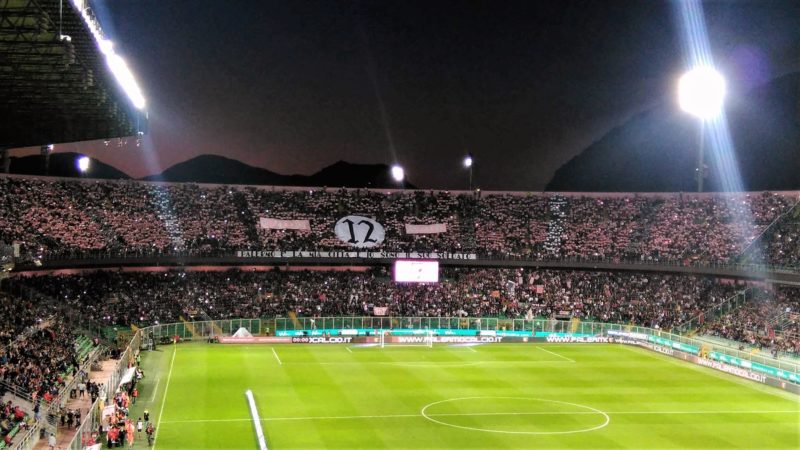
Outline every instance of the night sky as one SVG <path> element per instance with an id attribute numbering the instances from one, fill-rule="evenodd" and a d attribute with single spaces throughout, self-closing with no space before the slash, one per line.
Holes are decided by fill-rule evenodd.
<path id="1" fill-rule="evenodd" d="M 362 163 L 401 162 L 412 182 L 423 188 L 465 188 L 468 174 L 460 165 L 466 151 L 474 153 L 476 184 L 485 189 L 541 190 L 559 166 L 628 117 L 664 101 L 672 101 L 676 80 L 684 68 L 675 3 L 655 0 L 631 1 L 393 1 L 95 0 L 97 17 L 119 53 L 125 56 L 148 99 L 150 131 L 141 146 L 95 143 L 57 146 L 56 151 L 82 151 L 138 177 L 158 172 L 175 163 L 203 153 L 217 153 L 282 173 L 312 173 L 338 160 Z M 716 63 L 730 79 L 730 96 L 800 67 L 800 1 L 715 1 L 704 5 Z"/>

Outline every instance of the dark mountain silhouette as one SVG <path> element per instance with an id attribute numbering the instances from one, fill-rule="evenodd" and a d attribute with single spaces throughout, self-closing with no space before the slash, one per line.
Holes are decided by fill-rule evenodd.
<path id="1" fill-rule="evenodd" d="M 389 166 L 382 164 L 352 164 L 340 161 L 309 176 L 303 175 L 283 175 L 261 168 L 251 166 L 236 160 L 217 155 L 201 155 L 173 166 L 165 170 L 161 174 L 145 177 L 144 180 L 159 181 L 228 184 L 244 184 L 290 186 L 358 187 L 367 188 L 396 188 L 400 186 L 391 179 Z M 413 188 L 412 184 L 406 183 L 405 188 Z"/>
<path id="2" fill-rule="evenodd" d="M 390 167 L 385 164 L 352 164 L 341 160 L 308 177 L 312 186 L 347 187 L 384 188 L 398 188 L 399 184 L 392 179 L 390 172 Z M 410 183 L 406 182 L 404 187 L 409 188 L 415 188 Z"/>
<path id="3" fill-rule="evenodd" d="M 160 174 L 148 176 L 142 179 L 153 181 L 184 182 L 227 184 L 287 185 L 294 185 L 293 177 L 279 174 L 265 169 L 254 167 L 233 159 L 217 155 L 201 155 L 169 167 Z"/>
<path id="4" fill-rule="evenodd" d="M 558 169 L 546 189 L 550 191 L 695 191 L 694 173 L 700 136 L 698 122 L 669 103 L 638 115 L 610 132 Z M 794 73 L 774 80 L 751 91 L 743 98 L 727 103 L 726 112 L 732 141 L 745 190 L 787 190 L 800 189 L 800 73 Z M 720 191 L 722 184 L 715 164 L 711 143 L 706 139 L 705 144 L 706 162 L 708 166 L 705 191 Z"/>
<path id="5" fill-rule="evenodd" d="M 49 156 L 49 171 L 45 172 L 45 166 L 44 157 L 40 155 L 32 155 L 21 157 L 10 157 L 10 173 L 28 175 L 46 175 L 60 177 L 79 177 L 84 176 L 88 178 L 109 179 L 131 179 L 128 175 L 112 166 L 95 159 L 91 158 L 90 166 L 86 174 L 81 174 L 77 167 L 77 159 L 84 155 L 72 152 L 67 152 L 63 153 L 54 153 Z"/>

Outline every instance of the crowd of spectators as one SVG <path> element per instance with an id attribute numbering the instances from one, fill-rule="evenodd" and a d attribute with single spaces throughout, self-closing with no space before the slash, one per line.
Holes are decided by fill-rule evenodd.
<path id="1" fill-rule="evenodd" d="M 290 310 L 301 316 L 328 316 L 371 315 L 376 307 L 388 307 L 389 314 L 399 316 L 495 316 L 512 318 L 565 316 L 611 322 L 632 323 L 669 329 L 722 302 L 740 288 L 732 283 L 723 283 L 709 277 L 644 273 L 478 268 L 447 268 L 442 271 L 440 284 L 400 284 L 393 282 L 387 268 L 373 268 L 361 271 L 312 270 L 131 272 L 125 271 L 98 271 L 86 274 L 20 278 L 16 282 L 26 283 L 96 319 L 104 325 L 146 325 L 191 320 L 285 316 Z"/>
<path id="2" fill-rule="evenodd" d="M 102 326 L 150 325 L 192 320 L 287 317 L 290 311 L 301 317 L 368 316 L 378 313 L 399 316 L 579 319 L 633 324 L 669 330 L 728 301 L 734 294 L 748 287 L 740 282 L 704 276 L 653 273 L 509 268 L 486 268 L 444 267 L 438 284 L 407 284 L 393 282 L 388 268 L 376 267 L 353 270 L 318 268 L 314 270 L 277 269 L 259 270 L 103 270 L 34 276 L 19 276 L 3 283 L 20 293 L 32 290 Z M 72 332 L 65 320 L 41 321 L 35 315 L 53 313 L 42 300 L 25 304 L 32 312 L 17 324 L 6 314 L 0 320 L 6 343 L 0 350 L 0 379 L 47 401 L 57 397 L 65 385 L 65 372 L 78 365 Z M 738 309 L 704 324 L 703 332 L 774 350 L 798 354 L 800 347 L 798 317 L 800 288 L 757 289 L 758 297 Z M 11 339 L 19 329 L 29 329 L 22 339 Z M 85 388 L 94 399 L 97 390 L 90 384 Z M 14 302 L 0 296 L 10 308 Z M 75 386 L 83 392 L 83 383 Z"/>
<path id="3" fill-rule="evenodd" d="M 767 349 L 775 353 L 780 351 L 800 356 L 800 300 L 797 295 L 797 289 L 791 290 L 769 290 L 755 289 L 751 294 L 753 298 L 742 305 L 705 324 L 701 329 L 703 333 L 745 343 L 750 346 Z"/>
<path id="4" fill-rule="evenodd" d="M 385 227 L 385 239 L 376 250 L 470 253 L 497 258 L 519 257 L 538 260 L 566 258 L 689 263 L 749 262 L 796 266 L 800 263 L 800 214 L 797 193 L 749 193 L 732 195 L 636 194 L 589 195 L 496 193 L 451 194 L 447 192 L 351 190 L 278 190 L 270 188 L 162 184 L 128 181 L 58 180 L 0 177 L 0 243 L 19 243 L 24 257 L 34 260 L 59 257 L 144 256 L 190 252 L 199 255 L 224 255 L 239 250 L 343 250 L 351 248 L 334 235 L 334 224 L 345 215 L 370 216 Z M 101 326 L 149 325 L 189 320 L 280 317 L 292 312 L 300 316 L 366 316 L 384 309 L 391 316 L 569 318 L 641 325 L 669 330 L 721 304 L 744 287 L 732 281 L 701 276 L 599 271 L 478 268 L 444 268 L 437 284 L 397 284 L 385 267 L 354 270 L 158 271 L 105 270 L 67 275 L 15 277 L 16 292 L 37 291 L 42 297 L 0 295 L 0 380 L 30 394 L 38 408 L 37 399 L 51 400 L 61 395 L 67 373 L 78 365 L 73 333 L 75 318 Z M 756 299 L 703 325 L 702 332 L 777 351 L 800 354 L 800 288 L 758 289 Z M 258 225 L 261 218 L 308 221 L 310 230 L 265 229 Z M 25 412 L 9 404 L 0 409 L 0 433 L 24 421 Z M 405 225 L 443 225 L 446 231 L 432 234 L 407 234 Z M 132 436 L 130 418 L 124 417 L 117 428 Z M 85 387 L 93 399 L 98 395 L 96 384 Z M 61 418 L 69 425 L 70 415 L 66 410 Z"/>
<path id="5" fill-rule="evenodd" d="M 741 260 L 745 262 L 758 263 L 779 261 L 782 266 L 796 268 L 800 265 L 800 206 L 796 206 L 776 220 L 774 224 L 767 229 L 743 256 Z"/>
<path id="6" fill-rule="evenodd" d="M 15 405 L 10 400 L 0 405 L 0 438 L 5 447 L 10 448 L 13 436 L 18 432 L 27 428 L 29 422 L 25 419 L 29 416 L 19 405 Z"/>
<path id="7" fill-rule="evenodd" d="M 133 181 L 57 180 L 0 177 L 0 241 L 20 244 L 25 254 L 43 258 L 71 255 L 91 257 L 98 254 L 137 255 L 159 253 L 190 252 L 200 255 L 230 253 L 237 250 L 340 250 L 350 248 L 334 236 L 334 223 L 348 214 L 372 217 L 384 226 L 387 235 L 379 250 L 472 253 L 495 257 L 521 257 L 537 259 L 578 258 L 713 263 L 737 261 L 754 240 L 761 236 L 766 259 L 758 261 L 784 265 L 798 263 L 797 220 L 776 221 L 798 202 L 797 193 L 693 194 L 595 194 L 586 196 L 553 194 L 491 193 L 452 194 L 447 192 L 352 190 L 335 189 L 293 190 L 254 187 L 148 183 Z M 263 229 L 259 225 L 260 218 L 309 220 L 310 230 Z M 443 224 L 447 231 L 434 234 L 406 234 L 405 225 Z"/>
<path id="8" fill-rule="evenodd" d="M 390 316 L 404 316 L 539 318 L 575 318 L 605 322 L 628 323 L 670 330 L 725 302 L 747 286 L 732 281 L 703 276 L 650 273 L 557 270 L 443 267 L 439 284 L 406 284 L 393 282 L 389 269 L 379 267 L 360 270 L 262 270 L 190 271 L 174 270 L 157 272 L 105 270 L 76 274 L 16 278 L 15 282 L 32 287 L 93 319 L 99 326 L 143 326 L 191 320 L 286 317 L 290 310 L 299 316 L 370 316 L 379 307 L 385 307 Z M 760 341 L 764 346 L 777 313 L 794 313 L 793 328 L 788 328 L 767 346 L 796 353 L 797 340 L 787 341 L 781 336 L 798 336 L 797 313 L 800 309 L 800 289 L 783 287 L 760 291 L 759 300 L 705 325 L 706 332 L 745 342 Z"/>
<path id="9" fill-rule="evenodd" d="M 76 355 L 72 330 L 65 324 L 61 322 L 54 322 L 50 326 L 40 329 L 21 340 L 0 350 L 0 380 L 20 388 L 31 395 L 34 399 L 39 398 L 47 399 L 56 396 L 65 385 L 65 378 L 71 368 L 77 367 Z"/>

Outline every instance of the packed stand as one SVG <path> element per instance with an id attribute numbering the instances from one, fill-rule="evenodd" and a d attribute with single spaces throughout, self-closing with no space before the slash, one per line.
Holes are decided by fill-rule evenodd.
<path id="1" fill-rule="evenodd" d="M 800 264 L 800 202 L 789 211 L 784 214 L 769 227 L 765 231 L 751 248 L 742 255 L 741 260 L 745 262 L 760 264 L 768 263 L 790 268 L 797 268 Z"/>
<path id="2" fill-rule="evenodd" d="M 752 293 L 753 298 L 749 299 L 745 304 L 707 323 L 702 327 L 701 332 L 711 335 L 742 342 L 752 346 L 771 351 L 775 356 L 779 352 L 784 352 L 796 356 L 800 356 L 800 297 L 797 289 L 779 289 L 775 290 L 755 289 Z"/>
<path id="3" fill-rule="evenodd" d="M 24 339 L 6 347 L 0 350 L 0 380 L 23 389 L 33 397 L 34 401 L 38 398 L 49 400 L 56 396 L 65 385 L 65 379 L 72 369 L 78 367 L 76 356 L 72 331 L 68 326 L 59 321 L 47 327 L 39 330 Z"/>
<path id="4" fill-rule="evenodd" d="M 494 316 L 514 318 L 567 316 L 610 322 L 631 323 L 669 329 L 722 302 L 735 292 L 737 286 L 705 277 L 655 274 L 517 269 L 485 269 L 445 268 L 439 284 L 399 284 L 392 281 L 387 269 L 374 268 L 363 271 L 290 270 L 203 272 L 199 271 L 139 272 L 99 271 L 90 274 L 19 278 L 16 282 L 29 284 L 95 318 L 104 325 L 146 325 L 191 320 L 286 316 L 289 311 L 305 316 L 372 315 L 374 307 L 388 307 L 392 316 Z"/>
<path id="5" fill-rule="evenodd" d="M 259 248 L 274 250 L 343 250 L 351 247 L 337 239 L 333 231 L 335 223 L 341 218 L 348 215 L 359 215 L 373 218 L 385 227 L 386 238 L 381 248 L 396 251 L 453 251 L 474 250 L 461 248 L 464 240 L 471 240 L 463 233 L 465 221 L 472 209 L 471 205 L 474 201 L 465 196 L 457 196 L 442 192 L 383 193 L 365 190 L 269 191 L 264 189 L 248 188 L 245 193 L 250 209 L 255 216 L 287 220 L 304 219 L 310 222 L 310 231 L 298 230 L 258 229 Z M 404 230 L 405 224 L 426 225 L 444 223 L 448 231 L 436 234 L 406 234 Z"/>
<path id="6" fill-rule="evenodd" d="M 26 257 L 37 258 L 158 255 L 163 254 L 230 255 L 239 250 L 343 250 L 353 248 L 336 238 L 333 225 L 348 214 L 371 217 L 384 226 L 387 237 L 374 250 L 474 253 L 484 257 L 516 257 L 532 259 L 592 259 L 684 263 L 718 263 L 739 261 L 755 239 L 764 233 L 766 263 L 797 264 L 798 220 L 785 220 L 769 231 L 768 227 L 797 203 L 797 193 L 693 194 L 602 194 L 586 196 L 560 194 L 488 193 L 453 194 L 445 192 L 326 189 L 308 190 L 155 183 L 132 181 L 50 180 L 0 176 L 0 242 L 19 243 Z M 310 230 L 261 228 L 261 219 L 309 220 Z M 405 225 L 440 225 L 440 233 L 408 234 Z"/>

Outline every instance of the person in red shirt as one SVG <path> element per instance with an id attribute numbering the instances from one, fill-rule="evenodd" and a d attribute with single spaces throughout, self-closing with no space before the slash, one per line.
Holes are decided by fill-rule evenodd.
<path id="1" fill-rule="evenodd" d="M 119 429 L 115 426 L 109 429 L 107 437 L 108 439 L 108 444 L 109 448 L 114 447 L 118 443 L 119 435 Z"/>
<path id="2" fill-rule="evenodd" d="M 139 395 L 138 389 L 135 386 L 132 391 L 133 403 L 134 404 L 136 404 L 136 401 Z"/>

